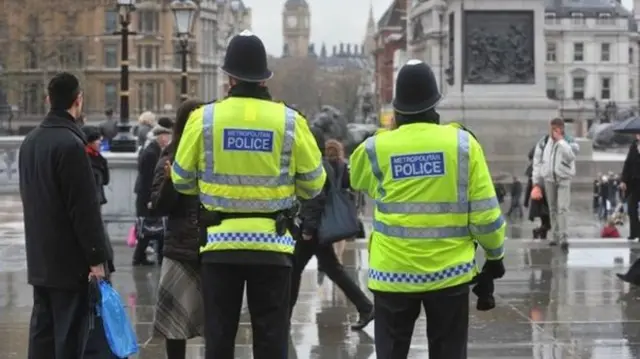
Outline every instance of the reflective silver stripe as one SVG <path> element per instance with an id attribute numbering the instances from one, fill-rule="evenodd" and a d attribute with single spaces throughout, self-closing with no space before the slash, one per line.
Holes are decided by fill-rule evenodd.
<path id="1" fill-rule="evenodd" d="M 460 237 L 470 237 L 470 232 L 469 228 L 465 226 L 453 227 L 409 227 L 388 225 L 374 219 L 373 228 L 376 232 L 393 237 L 399 237 L 405 239 L 446 239 Z"/>
<path id="2" fill-rule="evenodd" d="M 195 183 L 174 183 L 174 188 L 178 191 L 190 191 L 198 189 Z"/>
<path id="3" fill-rule="evenodd" d="M 472 271 L 476 266 L 475 260 L 471 262 L 461 264 L 438 271 L 427 273 L 416 273 L 394 272 L 381 271 L 374 269 L 370 269 L 368 275 L 369 279 L 370 279 L 382 282 L 404 284 L 424 284 L 436 282 L 465 275 Z"/>
<path id="4" fill-rule="evenodd" d="M 295 180 L 306 181 L 312 181 L 318 178 L 322 175 L 323 171 L 323 167 L 322 163 L 315 169 L 306 173 L 296 173 L 295 178 L 297 179 Z"/>
<path id="5" fill-rule="evenodd" d="M 431 214 L 454 213 L 462 214 L 472 212 L 482 211 L 497 208 L 499 205 L 498 201 L 496 197 L 492 197 L 492 198 L 465 203 L 443 202 L 424 202 L 402 203 L 385 203 L 380 201 L 376 201 L 377 208 L 379 212 L 387 214 L 399 213 L 406 214 Z"/>
<path id="6" fill-rule="evenodd" d="M 376 135 L 368 138 L 365 142 L 365 151 L 367 155 L 371 165 L 372 171 L 378 182 L 378 192 L 383 198 L 386 194 L 383 184 L 384 177 L 379 165 L 375 147 Z"/>
<path id="7" fill-rule="evenodd" d="M 493 249 L 486 249 L 482 248 L 485 250 L 486 255 L 492 258 L 496 258 L 500 257 L 504 255 L 504 246 L 500 246 L 499 248 Z"/>
<path id="8" fill-rule="evenodd" d="M 458 174 L 457 203 L 468 203 L 469 175 L 469 161 L 470 163 L 469 154 L 470 150 L 469 137 L 469 133 L 463 130 L 458 130 L 458 147 L 457 151 L 458 169 Z"/>
<path id="9" fill-rule="evenodd" d="M 230 211 L 249 212 L 256 211 L 273 212 L 290 208 L 295 204 L 295 197 L 289 197 L 284 199 L 272 200 L 244 199 L 232 199 L 204 194 L 205 193 L 200 193 L 200 201 L 206 205 L 223 208 Z"/>
<path id="10" fill-rule="evenodd" d="M 177 161 L 174 161 L 172 165 L 172 171 L 176 173 L 178 176 L 184 180 L 195 180 L 196 178 L 196 173 L 194 172 L 188 171 L 182 168 Z"/>
<path id="11" fill-rule="evenodd" d="M 478 236 L 488 234 L 494 232 L 500 228 L 506 222 L 501 214 L 496 220 L 489 224 L 479 225 L 471 223 L 469 225 L 469 229 L 472 235 Z"/>
<path id="12" fill-rule="evenodd" d="M 205 170 L 202 174 L 201 179 L 209 183 L 227 185 L 247 186 L 276 187 L 294 184 L 294 178 L 290 174 L 290 165 L 295 135 L 295 121 L 296 111 L 285 107 L 285 121 L 282 146 L 280 156 L 280 167 L 278 176 L 258 175 L 237 175 L 221 174 L 215 173 L 214 158 L 213 154 L 214 150 L 214 104 L 205 105 L 204 112 L 203 127 L 203 134 L 205 150 Z"/>

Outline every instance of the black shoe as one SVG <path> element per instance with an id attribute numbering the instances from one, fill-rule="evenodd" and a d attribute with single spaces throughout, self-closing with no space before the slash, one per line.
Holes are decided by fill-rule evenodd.
<path id="1" fill-rule="evenodd" d="M 151 261 L 150 261 L 147 259 L 136 261 L 135 259 L 132 263 L 133 266 L 151 266 L 155 265 L 155 262 Z"/>
<path id="2" fill-rule="evenodd" d="M 368 313 L 360 313 L 359 316 L 359 320 L 355 324 L 351 325 L 351 329 L 355 331 L 359 331 L 365 328 L 370 322 L 374 320 L 375 315 L 373 310 L 372 310 Z"/>
<path id="3" fill-rule="evenodd" d="M 630 236 L 627 238 L 627 240 L 632 241 L 634 241 L 638 239 L 638 237 Z"/>
<path id="4" fill-rule="evenodd" d="M 539 239 L 540 237 L 540 233 L 538 228 L 532 230 L 532 234 L 534 239 Z"/>
<path id="5" fill-rule="evenodd" d="M 561 248 L 563 251 L 568 252 L 569 246 L 569 245 L 568 241 L 564 240 L 566 241 L 561 242 Z"/>

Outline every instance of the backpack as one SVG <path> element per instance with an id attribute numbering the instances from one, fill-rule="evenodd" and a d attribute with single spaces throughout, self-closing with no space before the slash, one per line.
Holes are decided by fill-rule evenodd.
<path id="1" fill-rule="evenodd" d="M 542 140 L 538 142 L 538 143 L 540 150 L 544 150 L 545 147 L 548 142 L 550 136 L 549 135 L 545 135 Z"/>

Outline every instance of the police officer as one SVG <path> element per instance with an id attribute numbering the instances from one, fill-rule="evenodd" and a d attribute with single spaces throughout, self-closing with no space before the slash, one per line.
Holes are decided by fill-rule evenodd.
<path id="1" fill-rule="evenodd" d="M 356 149 L 350 159 L 352 188 L 367 192 L 376 202 L 370 249 L 369 288 L 374 292 L 376 353 L 378 359 L 398 359 L 407 358 L 415 322 L 423 305 L 427 317 L 429 352 L 430 359 L 467 359 L 469 303 L 469 285 L 478 273 L 475 260 L 474 238 L 484 250 L 487 259 L 485 266 L 492 277 L 500 277 L 505 273 L 503 264 L 505 224 L 495 194 L 487 164 L 480 145 L 467 131 L 451 126 L 439 125 L 439 114 L 434 110 L 441 97 L 431 68 L 419 60 L 410 60 L 399 72 L 396 85 L 396 98 L 393 102 L 397 129 L 368 139 Z"/>
<path id="2" fill-rule="evenodd" d="M 311 199 L 321 192 L 326 178 L 318 148 L 305 120 L 300 114 L 281 103 L 272 101 L 265 83 L 273 74 L 267 68 L 266 52 L 262 40 L 246 30 L 231 39 L 222 69 L 229 77 L 230 89 L 227 98 L 204 106 L 192 113 L 184 130 L 172 168 L 172 180 L 176 189 L 184 194 L 199 195 L 202 205 L 200 223 L 204 235 L 201 251 L 201 277 L 205 309 L 205 359 L 233 359 L 235 342 L 245 285 L 253 332 L 254 359 L 284 358 L 288 349 L 289 319 L 289 299 L 294 239 L 290 231 L 296 197 Z"/>

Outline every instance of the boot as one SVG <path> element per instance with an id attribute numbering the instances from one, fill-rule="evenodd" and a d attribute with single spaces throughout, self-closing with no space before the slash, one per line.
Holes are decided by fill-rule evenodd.
<path id="1" fill-rule="evenodd" d="M 535 228 L 532 230 L 533 238 L 535 239 L 539 239 L 540 237 L 540 235 L 539 228 Z"/>
<path id="2" fill-rule="evenodd" d="M 638 286 L 640 286 L 640 259 L 637 259 L 632 265 L 627 272 L 628 273 L 622 274 L 620 273 L 616 274 L 618 278 L 628 283 Z"/>

